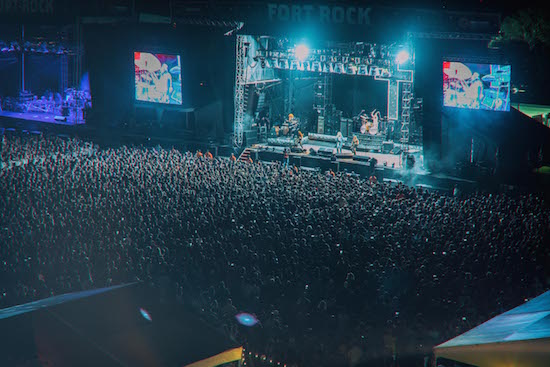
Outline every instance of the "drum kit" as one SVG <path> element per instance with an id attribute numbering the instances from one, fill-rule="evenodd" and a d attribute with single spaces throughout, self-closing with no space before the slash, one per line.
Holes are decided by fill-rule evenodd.
<path id="1" fill-rule="evenodd" d="M 361 123 L 361 126 L 359 130 L 361 134 L 377 135 L 383 130 L 381 124 L 383 120 L 380 115 L 380 112 L 375 110 L 372 114 L 371 118 L 369 119 L 366 113 L 362 113 L 358 116 Z"/>
<path id="2" fill-rule="evenodd" d="M 283 123 L 280 129 L 280 133 L 284 136 L 295 135 L 298 131 L 299 121 L 300 120 L 293 115 L 294 114 L 289 114 L 289 116 L 287 120 Z"/>
<path id="3" fill-rule="evenodd" d="M 281 130 L 282 135 L 287 136 L 289 134 L 290 130 L 289 125 L 286 123 L 285 122 L 282 126 L 280 132 Z"/>

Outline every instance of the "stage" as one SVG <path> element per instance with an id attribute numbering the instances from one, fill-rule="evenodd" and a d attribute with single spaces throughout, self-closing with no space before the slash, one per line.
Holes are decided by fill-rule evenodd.
<path id="1" fill-rule="evenodd" d="M 344 144 L 342 151 L 343 154 L 337 157 L 338 161 L 347 162 L 353 162 L 362 161 L 362 158 L 374 158 L 377 162 L 376 167 L 381 168 L 386 167 L 398 169 L 403 168 L 404 164 L 402 154 L 396 154 L 377 152 L 373 152 L 363 149 L 360 147 L 358 148 L 354 159 L 351 149 Z M 334 153 L 336 153 L 336 147 L 334 143 L 317 141 L 310 141 L 306 138 L 304 141 L 303 146 L 306 151 L 310 151 L 310 149 L 318 150 L 319 148 L 328 149 L 333 149 Z M 413 146 L 406 147 L 411 155 L 412 154 L 421 158 L 420 153 L 422 149 L 421 147 Z"/>
<path id="2" fill-rule="evenodd" d="M 374 174 L 380 182 L 402 183 L 412 186 L 444 192 L 450 192 L 457 186 L 467 190 L 475 188 L 476 182 L 444 174 L 434 174 L 423 168 L 423 160 L 422 147 L 413 145 L 403 146 L 395 143 L 396 150 L 402 153 L 396 154 L 371 151 L 359 148 L 355 157 L 345 144 L 341 154 L 335 154 L 333 158 L 331 153 L 336 153 L 335 143 L 312 140 L 305 138 L 303 142 L 303 152 L 298 152 L 294 148 L 289 154 L 289 163 L 305 170 L 313 170 L 321 172 L 343 172 L 347 174 L 355 174 L 366 179 Z M 284 152 L 286 147 L 267 144 L 254 144 L 245 151 L 254 161 L 273 162 L 284 162 Z M 414 166 L 406 166 L 406 155 L 414 157 Z"/>
<path id="3" fill-rule="evenodd" d="M 58 115 L 52 113 L 40 112 L 20 112 L 4 111 L 0 111 L 0 118 L 16 119 L 19 120 L 32 121 L 44 123 L 63 125 L 78 125 L 86 123 L 81 119 L 77 122 L 74 117 L 67 116 L 65 121 L 54 118 Z"/>
<path id="4" fill-rule="evenodd" d="M 389 168 L 398 169 L 405 168 L 406 164 L 405 160 L 407 156 L 412 156 L 417 167 L 422 166 L 423 162 L 422 146 L 411 144 L 403 144 L 389 140 L 385 140 L 382 134 L 374 135 L 355 133 L 353 135 L 358 137 L 358 145 L 356 151 L 356 155 L 353 155 L 351 148 L 352 137 L 344 138 L 342 152 L 341 154 L 336 154 L 336 136 L 325 134 L 309 133 L 302 141 L 303 152 L 299 152 L 296 136 L 287 136 L 271 137 L 264 143 L 254 144 L 251 148 L 267 151 L 278 151 L 283 152 L 285 148 L 290 148 L 293 155 L 308 156 L 316 156 L 330 158 L 334 153 L 339 162 L 355 163 L 360 162 L 369 162 L 371 158 L 375 160 L 374 166 L 380 168 Z"/>

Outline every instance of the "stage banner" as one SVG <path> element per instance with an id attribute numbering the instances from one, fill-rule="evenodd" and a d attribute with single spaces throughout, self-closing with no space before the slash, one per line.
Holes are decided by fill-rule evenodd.
<path id="1" fill-rule="evenodd" d="M 239 3 L 229 7 L 217 1 L 209 1 L 206 5 L 186 6 L 174 6 L 171 13 L 175 22 L 181 21 L 190 24 L 213 24 L 234 21 L 244 22 L 244 27 L 238 31 L 245 34 L 341 41 L 360 41 L 375 42 L 398 41 L 406 37 L 408 32 L 451 32 L 474 33 L 498 33 L 500 26 L 500 18 L 497 14 L 481 13 L 453 12 L 441 10 L 388 7 L 377 6 L 372 2 L 347 2 L 317 3 L 313 0 L 309 2 L 282 2 L 272 1 L 252 3 L 248 2 Z"/>
<path id="2" fill-rule="evenodd" d="M 408 9 L 376 6 L 367 2 L 360 5 L 301 3 L 286 3 L 268 2 L 249 8 L 248 14 L 243 32 L 261 34 L 262 30 L 269 35 L 310 38 L 338 41 L 342 40 L 379 42 L 404 40 L 408 32 L 450 32 L 473 33 L 498 33 L 500 26 L 500 16 L 493 14 L 480 14 L 421 9 Z"/>

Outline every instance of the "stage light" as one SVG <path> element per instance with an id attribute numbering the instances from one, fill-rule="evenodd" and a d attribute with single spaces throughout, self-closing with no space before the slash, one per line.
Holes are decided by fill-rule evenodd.
<path id="1" fill-rule="evenodd" d="M 309 49 L 305 44 L 300 44 L 295 47 L 295 57 L 300 61 L 305 61 L 309 55 L 310 50 Z"/>
<path id="2" fill-rule="evenodd" d="M 399 65 L 401 65 L 408 61 L 410 56 L 408 52 L 406 50 L 402 50 L 397 54 L 396 58 L 396 62 L 397 61 Z"/>

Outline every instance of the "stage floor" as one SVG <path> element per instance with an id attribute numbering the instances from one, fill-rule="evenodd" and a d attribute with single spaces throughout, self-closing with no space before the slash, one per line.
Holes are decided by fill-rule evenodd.
<path id="1" fill-rule="evenodd" d="M 74 117 L 67 117 L 67 121 L 59 121 L 54 119 L 56 115 L 52 113 L 34 112 L 20 112 L 4 111 L 0 111 L 0 117 L 39 122 L 46 123 L 61 125 L 78 125 L 86 123 L 83 120 L 76 122 Z"/>
<path id="2" fill-rule="evenodd" d="M 443 174 L 433 174 L 423 167 L 423 152 L 422 147 L 414 145 L 407 145 L 408 153 L 414 156 L 416 160 L 414 167 L 411 169 L 404 168 L 401 154 L 389 154 L 365 151 L 357 151 L 357 156 L 374 158 L 378 161 L 375 168 L 377 177 L 381 177 L 384 181 L 393 182 L 400 182 L 412 186 L 442 191 L 449 192 L 457 185 L 462 187 L 471 189 L 475 187 L 477 182 Z M 263 151 L 276 154 L 281 162 L 282 161 L 285 147 L 265 144 L 256 144 L 251 147 L 252 150 Z M 336 162 L 347 164 L 347 169 L 363 175 L 361 168 L 356 171 L 351 167 L 359 167 L 368 165 L 365 160 L 354 160 L 351 158 L 337 156 Z M 305 141 L 302 146 L 307 150 L 311 148 L 317 150 L 320 148 L 333 148 L 334 153 L 336 151 L 335 144 L 330 142 L 314 141 Z M 320 161 L 329 161 L 329 158 L 317 155 L 313 156 L 306 152 L 300 153 L 292 152 L 289 157 L 310 157 Z M 301 166 L 302 169 L 317 169 L 322 166 L 310 161 L 309 166 Z M 348 155 L 352 152 L 348 149 L 343 149 L 343 153 Z M 395 145 L 400 149 L 400 143 Z"/>
<path id="3" fill-rule="evenodd" d="M 373 158 L 377 159 L 377 167 L 381 167 L 402 168 L 402 162 L 401 155 L 388 154 L 372 152 L 361 151 L 357 151 L 357 156 Z M 311 142 L 303 145 L 306 150 L 309 150 L 310 148 L 317 149 L 320 147 L 334 148 L 335 153 L 336 149 L 332 143 L 316 142 Z M 338 161 L 353 162 L 353 158 L 338 158 Z M 351 150 L 343 148 L 342 151 L 344 153 L 352 153 Z"/>
<path id="4" fill-rule="evenodd" d="M 402 154 L 394 154 L 373 152 L 361 150 L 357 150 L 357 156 L 364 157 L 375 158 L 377 161 L 377 167 L 393 168 L 398 169 L 403 168 Z M 320 147 L 327 148 L 333 148 L 334 152 L 336 152 L 335 144 L 330 142 L 315 141 L 311 141 L 306 138 L 303 144 L 304 149 L 308 150 L 312 148 L 317 151 Z M 422 147 L 411 145 L 407 147 L 409 153 L 415 156 L 417 165 L 422 166 Z M 338 161 L 348 162 L 351 163 L 355 161 L 351 158 L 338 158 Z M 350 149 L 343 148 L 342 153 L 352 153 Z M 306 154 L 304 153 L 292 153 L 295 154 Z M 395 145 L 399 147 L 399 144 Z"/>

